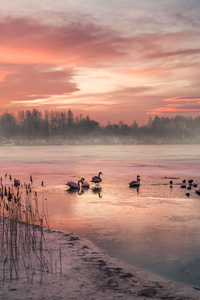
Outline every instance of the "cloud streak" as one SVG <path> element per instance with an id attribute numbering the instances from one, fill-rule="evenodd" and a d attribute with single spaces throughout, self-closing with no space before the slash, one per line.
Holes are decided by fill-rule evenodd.
<path id="1" fill-rule="evenodd" d="M 149 58 L 151 58 L 158 59 L 168 57 L 180 56 L 184 56 L 199 55 L 200 53 L 200 48 L 192 49 L 188 48 L 190 49 L 179 49 L 175 51 L 161 52 L 156 52 L 152 54 L 149 54 L 145 57 Z"/>
<path id="2" fill-rule="evenodd" d="M 164 34 L 159 33 L 155 34 L 134 35 L 127 37 L 112 29 L 92 23 L 72 22 L 58 25 L 54 24 L 42 24 L 37 19 L 22 17 L 24 18 L 5 17 L 0 20 L 0 47 L 1 61 L 6 62 L 29 63 L 43 63 L 62 64 L 76 66 L 85 66 L 108 63 L 120 59 L 131 58 L 131 53 L 141 58 L 155 59 L 172 56 L 197 55 L 200 53 L 200 48 L 182 49 L 167 52 L 162 50 L 163 46 L 173 46 L 191 37 L 191 35 L 197 35 L 197 33 L 187 32 Z"/>
<path id="3" fill-rule="evenodd" d="M 17 65 L 9 64 L 5 65 L 1 64 L 0 68 L 8 70 L 4 75 L 3 80 L 0 84 L 0 97 L 1 103 L 9 104 L 7 102 L 18 101 L 29 101 L 37 99 L 41 99 L 46 98 L 50 96 L 57 95 L 67 95 L 79 90 L 76 83 L 72 81 L 74 75 L 74 71 L 70 69 L 65 68 L 55 69 L 50 66 L 23 65 Z"/>
<path id="4" fill-rule="evenodd" d="M 198 113 L 200 110 L 200 98 L 198 97 L 171 97 L 173 98 L 163 99 L 164 102 L 172 102 L 166 106 L 148 110 L 147 109 L 146 114 L 150 114 L 155 115 L 160 114 L 158 115 L 167 114 L 172 114 L 176 113 L 178 114 L 182 113 L 186 114 L 193 113 Z"/>
<path id="5" fill-rule="evenodd" d="M 39 62 L 57 64 L 57 63 L 68 64 L 79 66 L 95 63 L 100 63 L 118 58 L 127 54 L 126 48 L 128 48 L 132 42 L 131 38 L 122 37 L 112 30 L 107 29 L 103 27 L 88 23 L 87 25 L 80 22 L 76 22 L 58 26 L 42 24 L 33 19 L 21 18 L 4 18 L 0 23 L 0 52 L 5 55 L 0 57 L 2 61 L 9 61 L 13 58 L 14 61 L 19 63 L 30 62 L 36 63 L 38 58 Z M 13 48 L 15 51 L 15 55 L 13 55 Z"/>
<path id="6" fill-rule="evenodd" d="M 190 107 L 185 108 L 171 107 L 162 107 L 155 109 L 151 110 L 147 110 L 146 114 L 149 115 L 156 115 L 173 114 L 185 114 L 194 113 L 196 114 L 200 112 L 200 105 L 193 108 L 188 108 Z"/>
<path id="7" fill-rule="evenodd" d="M 200 97 L 194 97 L 196 98 L 192 97 L 172 97 L 174 98 L 163 99 L 163 101 L 170 102 L 191 102 L 200 101 Z"/>

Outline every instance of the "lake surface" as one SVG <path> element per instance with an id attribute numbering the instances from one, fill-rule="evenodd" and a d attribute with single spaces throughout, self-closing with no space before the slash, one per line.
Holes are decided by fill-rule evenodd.
<path id="1" fill-rule="evenodd" d="M 69 146 L 32 146 L 0 147 L 0 174 L 3 178 L 3 183 L 9 184 L 9 180 L 3 176 L 6 172 L 21 181 L 29 183 L 30 174 L 32 175 L 34 187 L 42 197 L 49 199 L 45 203 L 48 210 L 51 227 L 69 232 L 73 232 L 81 237 L 87 238 L 110 254 L 128 263 L 170 279 L 184 282 L 200 287 L 200 198 L 195 191 L 194 187 L 190 190 L 180 188 L 183 179 L 192 179 L 200 186 L 200 145 L 150 145 L 76 146 Z M 103 173 L 101 186 L 97 188 L 91 183 L 90 189 L 79 192 L 71 193 L 65 185 L 67 181 L 78 181 L 82 176 L 89 182 L 94 175 L 98 175 L 99 170 Z M 137 174 L 141 176 L 141 185 L 139 189 L 129 188 L 129 182 L 136 179 Z M 169 180 L 173 180 L 173 188 L 169 184 Z M 43 179 L 45 187 L 40 186 Z M 185 195 L 189 192 L 190 196 Z"/>

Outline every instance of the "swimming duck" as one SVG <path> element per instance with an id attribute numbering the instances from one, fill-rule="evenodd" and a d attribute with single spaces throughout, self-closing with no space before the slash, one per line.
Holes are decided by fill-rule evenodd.
<path id="1" fill-rule="evenodd" d="M 200 188 L 196 190 L 195 190 L 198 195 L 200 195 Z"/>
<path id="2" fill-rule="evenodd" d="M 183 180 L 183 185 L 182 183 L 181 188 L 186 188 L 186 180 Z"/>

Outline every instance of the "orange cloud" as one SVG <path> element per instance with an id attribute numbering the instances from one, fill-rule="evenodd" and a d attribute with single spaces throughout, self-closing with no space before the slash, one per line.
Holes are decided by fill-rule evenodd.
<path id="1" fill-rule="evenodd" d="M 72 80 L 75 74 L 73 70 L 65 68 L 56 69 L 49 66 L 23 65 L 3 64 L 0 65 L 0 69 L 4 68 L 10 71 L 2 72 L 4 76 L 3 80 L 0 85 L 0 97 L 1 103 L 7 103 L 14 101 L 29 101 L 37 99 L 41 99 L 46 98 L 50 96 L 57 95 L 63 95 L 72 93 L 79 90 L 76 83 L 72 82 Z"/>
<path id="2" fill-rule="evenodd" d="M 58 26 L 54 25 L 47 25 L 36 22 L 36 20 L 24 18 L 13 18 L 9 17 L 0 21 L 0 46 L 1 62 L 30 63 L 44 63 L 61 64 L 77 66 L 81 66 L 109 61 L 127 55 L 127 50 L 133 42 L 133 39 L 121 36 L 113 30 L 92 24 L 83 24 L 79 22 L 76 22 Z"/>
<path id="3" fill-rule="evenodd" d="M 23 18 L 5 17 L 0 20 L 0 58 L 1 62 L 26 63 L 64 64 L 70 66 L 78 66 L 103 65 L 105 68 L 105 63 L 109 64 L 122 58 L 129 58 L 129 63 L 131 57 L 150 58 L 155 58 L 176 55 L 200 54 L 200 49 L 187 49 L 164 52 L 161 47 L 168 46 L 176 46 L 177 43 L 196 34 L 189 32 L 182 32 L 171 34 L 146 34 L 140 35 L 124 36 L 118 32 L 110 28 L 99 25 L 95 25 L 91 23 L 84 23 L 80 21 L 58 24 L 54 23 L 50 24 L 41 24 L 38 20 L 25 17 Z"/>
<path id="4" fill-rule="evenodd" d="M 150 109 L 146 111 L 146 114 L 164 114 L 169 113 L 167 114 L 176 113 L 196 113 L 200 111 L 200 98 L 198 97 L 182 97 L 178 96 L 180 97 L 173 97 L 164 99 L 161 101 L 168 102 L 173 102 L 164 107 L 154 108 L 156 109 Z"/>
<path id="5" fill-rule="evenodd" d="M 10 73 L 6 71 L 0 71 L 0 82 L 6 81 L 5 80 L 5 79 Z"/>
<path id="6" fill-rule="evenodd" d="M 170 46 L 176 44 L 178 44 L 183 41 L 187 38 L 187 39 L 192 37 L 193 36 L 197 36 L 197 32 L 185 31 L 184 32 L 180 32 L 164 34 L 160 36 L 157 37 L 155 41 L 156 44 L 159 45 L 164 46 L 162 45 Z"/>
<path id="7" fill-rule="evenodd" d="M 200 101 L 200 98 L 196 97 L 174 97 L 170 98 L 164 99 L 161 101 L 174 102 L 191 102 Z"/>
<path id="8" fill-rule="evenodd" d="M 186 56 L 199 55 L 200 53 L 200 48 L 191 48 L 187 49 L 180 49 L 173 51 L 160 51 L 152 53 L 146 54 L 146 58 L 151 59 L 149 58 L 158 59 L 167 57 L 180 56 Z"/>
<path id="9" fill-rule="evenodd" d="M 160 114 L 158 115 L 167 114 L 171 114 L 178 113 L 176 114 L 185 113 L 198 113 L 200 110 L 200 103 L 196 104 L 198 105 L 193 105 L 183 106 L 179 104 L 180 105 L 170 105 L 166 107 L 162 107 L 148 110 L 147 109 L 146 114 L 151 114 L 155 115 Z"/>
<path id="10" fill-rule="evenodd" d="M 5 109 L 10 106 L 13 110 L 23 107 L 38 107 L 44 109 L 71 108 L 99 113 L 104 111 L 104 117 L 109 110 L 110 117 L 114 111 L 116 116 L 120 117 L 122 111 L 125 120 L 131 119 L 134 113 L 138 118 L 138 112 L 142 115 L 146 109 L 148 114 L 180 111 L 187 112 L 189 108 L 174 105 L 159 108 L 161 100 L 166 101 L 191 103 L 198 100 L 184 100 L 180 97 L 166 98 L 174 92 L 179 93 L 176 86 L 180 86 L 181 95 L 186 89 L 195 87 L 197 75 L 199 69 L 191 57 L 200 53 L 200 49 L 195 41 L 196 49 L 192 43 L 188 44 L 188 39 L 196 37 L 195 33 L 184 31 L 176 33 L 164 33 L 157 31 L 152 33 L 128 31 L 123 37 L 123 31 L 116 31 L 110 27 L 92 23 L 80 18 L 77 22 L 68 21 L 66 17 L 59 22 L 59 12 L 57 16 L 51 23 L 43 23 L 39 20 L 28 17 L 19 18 L 13 17 L 2 17 L 0 21 L 0 100 Z M 182 62 L 178 56 L 188 55 L 188 59 Z M 171 76 L 168 81 L 164 81 L 166 75 Z M 174 62 L 166 57 L 175 57 Z M 175 72 L 184 67 L 183 72 Z M 162 58 L 158 62 L 155 58 Z M 100 93 L 96 93 L 96 86 Z M 89 18 L 94 22 L 95 18 Z M 107 73 L 103 73 L 106 68 Z M 100 76 L 104 78 L 99 80 Z"/>
<path id="11" fill-rule="evenodd" d="M 159 67 L 153 66 L 155 67 L 140 69 L 123 69 L 118 70 L 119 73 L 130 76 L 145 77 L 155 76 L 162 74 L 163 77 L 165 75 L 162 73 L 170 72 L 168 71 L 175 69 L 171 67 Z"/>
<path id="12" fill-rule="evenodd" d="M 195 113 L 200 112 L 200 105 L 199 108 L 189 109 L 183 108 L 167 107 L 163 107 L 151 110 L 149 110 L 145 113 L 147 114 L 160 115 L 168 113 L 189 113 L 193 112 Z"/>

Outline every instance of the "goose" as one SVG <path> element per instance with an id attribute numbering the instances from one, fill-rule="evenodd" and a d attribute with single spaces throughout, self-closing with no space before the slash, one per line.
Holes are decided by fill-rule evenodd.
<path id="1" fill-rule="evenodd" d="M 81 185 L 82 183 L 83 185 L 84 178 L 80 178 L 82 179 L 77 182 L 79 183 L 73 182 L 71 181 L 66 183 L 66 186 L 67 184 L 70 188 L 71 189 L 80 189 Z"/>
<path id="2" fill-rule="evenodd" d="M 137 181 L 131 181 L 129 184 L 130 187 L 136 187 L 140 186 L 140 175 L 137 175 Z"/>
<path id="3" fill-rule="evenodd" d="M 100 183 L 102 180 L 102 178 L 100 178 L 100 175 L 103 175 L 102 172 L 99 172 L 98 176 L 93 176 L 91 182 L 94 182 L 96 184 Z"/>

